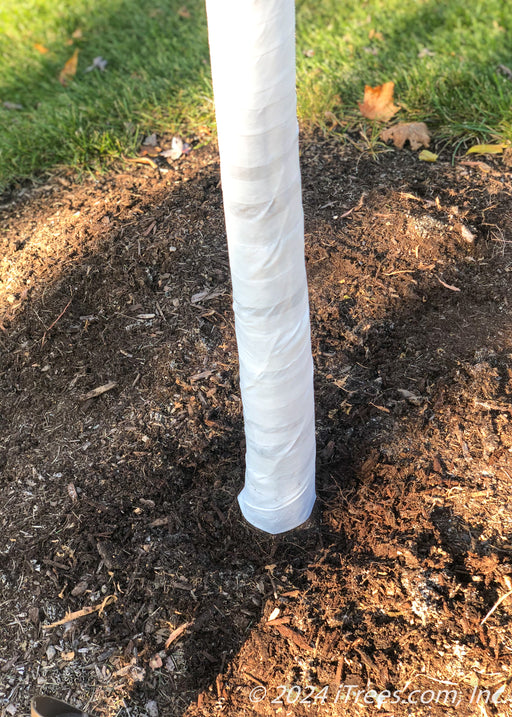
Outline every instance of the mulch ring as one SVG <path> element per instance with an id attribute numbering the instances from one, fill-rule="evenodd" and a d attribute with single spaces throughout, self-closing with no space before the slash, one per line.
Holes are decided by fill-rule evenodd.
<path id="1" fill-rule="evenodd" d="M 318 429 L 318 500 L 316 520 L 306 529 L 275 538 L 256 533 L 241 520 L 235 499 L 243 483 L 244 440 L 217 155 L 211 147 L 194 150 L 165 173 L 141 165 L 76 184 L 63 172 L 44 185 L 5 197 L 0 207 L 0 388 L 1 529 L 0 534 L 0 707 L 10 717 L 26 713 L 31 695 L 45 691 L 101 716 L 250 714 L 437 715 L 506 715 L 512 695 L 512 642 L 509 625 L 512 608 L 511 303 L 512 180 L 504 160 L 425 164 L 406 151 L 368 155 L 315 136 L 303 144 L 302 159 Z"/>

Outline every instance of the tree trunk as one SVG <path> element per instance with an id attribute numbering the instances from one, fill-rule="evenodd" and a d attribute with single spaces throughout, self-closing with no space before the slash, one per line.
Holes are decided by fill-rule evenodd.
<path id="1" fill-rule="evenodd" d="M 304 229 L 299 162 L 295 80 L 295 0 L 206 0 L 213 82 L 220 154 L 223 196 L 233 291 L 233 302 L 240 366 L 240 380 L 246 436 L 246 471 L 244 487 L 238 499 L 244 517 L 255 526 L 274 535 L 295 528 L 307 519 L 315 501 L 315 443 L 313 378 L 307 286 L 304 257 Z"/>

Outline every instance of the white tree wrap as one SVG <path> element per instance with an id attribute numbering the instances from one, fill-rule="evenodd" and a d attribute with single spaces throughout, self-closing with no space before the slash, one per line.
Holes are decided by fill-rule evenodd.
<path id="1" fill-rule="evenodd" d="M 222 186 L 233 292 L 233 302 L 240 367 L 240 381 L 246 436 L 246 483 L 238 498 L 242 513 L 251 524 L 274 535 L 295 528 L 307 519 L 315 502 L 315 443 L 313 377 L 307 285 L 304 256 L 304 228 L 299 161 L 295 79 L 295 0 L 206 0 L 211 60 L 221 165 Z"/>

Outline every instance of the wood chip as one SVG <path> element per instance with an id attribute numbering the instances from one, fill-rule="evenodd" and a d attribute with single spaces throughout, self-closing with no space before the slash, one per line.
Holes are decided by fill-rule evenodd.
<path id="1" fill-rule="evenodd" d="M 165 649 L 168 649 L 171 644 L 176 640 L 183 634 L 185 630 L 193 624 L 192 622 L 186 622 L 174 630 L 170 635 L 165 644 Z"/>
<path id="2" fill-rule="evenodd" d="M 96 397 L 106 392 L 111 390 L 118 385 L 116 381 L 111 381 L 92 390 L 80 398 L 83 401 L 88 400 Z"/>
<path id="3" fill-rule="evenodd" d="M 149 227 L 141 234 L 145 237 L 148 236 L 153 229 L 156 225 L 156 220 L 149 225 Z"/>
<path id="4" fill-rule="evenodd" d="M 291 616 L 284 616 L 269 620 L 267 621 L 267 625 L 271 627 L 280 625 L 284 624 L 288 624 L 291 620 Z"/>
<path id="5" fill-rule="evenodd" d="M 292 629 L 284 625 L 280 624 L 276 624 L 275 628 L 281 635 L 289 640 L 299 647 L 300 649 L 308 651 L 313 651 L 313 649 L 305 639 L 305 638 L 298 633 Z"/>

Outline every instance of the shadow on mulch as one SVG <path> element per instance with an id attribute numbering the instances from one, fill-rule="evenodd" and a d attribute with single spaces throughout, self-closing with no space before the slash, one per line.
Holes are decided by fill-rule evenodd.
<path id="1" fill-rule="evenodd" d="M 316 382 L 318 441 L 318 519 L 309 529 L 273 539 L 252 531 L 240 518 L 235 498 L 243 483 L 243 430 L 218 169 L 212 150 L 202 149 L 159 178 L 145 169 L 62 188 L 56 182 L 0 211 L 7 233 L 3 255 L 3 326 L 0 363 L 3 495 L 0 564 L 3 615 L 0 701 L 22 711 L 35 691 L 47 691 L 100 714 L 147 714 L 178 715 L 308 713 L 313 704 L 327 714 L 373 714 L 377 708 L 367 690 L 381 691 L 381 714 L 410 715 L 409 692 L 454 687 L 459 705 L 434 696 L 414 704 L 415 714 L 482 713 L 473 689 L 497 690 L 510 678 L 509 600 L 488 613 L 512 586 L 510 501 L 512 432 L 509 426 L 511 388 L 509 290 L 510 175 L 502 165 L 421 165 L 410 153 L 386 153 L 371 159 L 317 137 L 303 148 L 303 177 Z M 44 626 L 85 607 L 95 610 L 49 630 Z M 92 390 L 113 384 L 103 393 L 87 398 Z"/>

